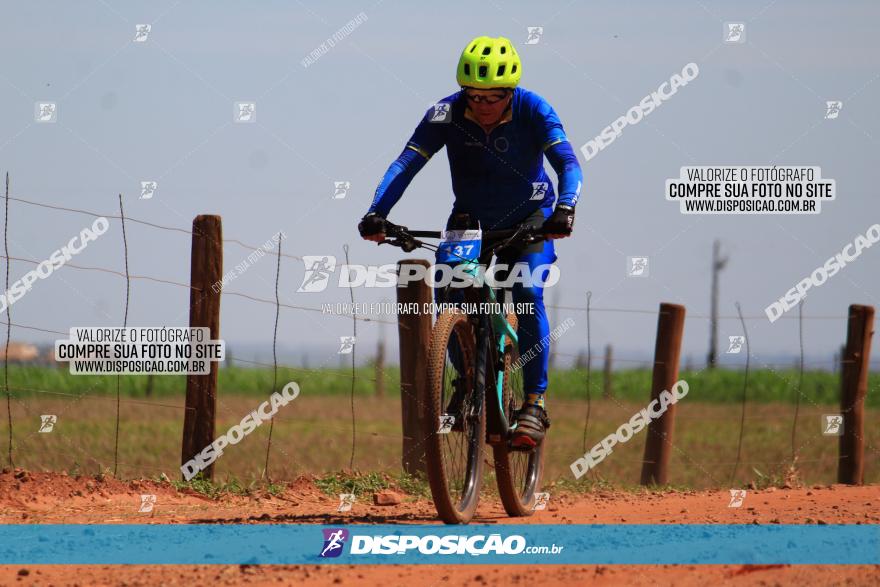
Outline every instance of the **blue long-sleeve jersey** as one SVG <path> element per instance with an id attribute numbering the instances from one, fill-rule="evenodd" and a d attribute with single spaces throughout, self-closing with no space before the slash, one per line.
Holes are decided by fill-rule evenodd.
<path id="1" fill-rule="evenodd" d="M 583 177 L 578 160 L 566 136 L 559 117 L 547 101 L 540 96 L 523 88 L 516 88 L 505 121 L 487 134 L 479 124 L 465 116 L 466 100 L 463 90 L 445 98 L 428 111 L 415 130 L 402 153 L 390 166 L 377 189 L 369 211 L 387 216 L 415 175 L 436 152 L 446 145 L 454 194 L 453 213 L 469 213 L 472 219 L 479 220 L 484 229 L 504 229 L 515 225 L 539 209 L 548 217 L 556 200 L 554 188 L 543 166 L 545 154 L 558 177 L 559 204 L 576 205 L 582 186 Z"/>

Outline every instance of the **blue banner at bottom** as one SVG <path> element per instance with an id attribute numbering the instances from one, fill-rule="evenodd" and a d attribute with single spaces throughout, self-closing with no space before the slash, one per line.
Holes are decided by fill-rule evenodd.
<path id="1" fill-rule="evenodd" d="M 874 525 L 579 525 L 363 525 L 329 526 L 291 525 L 0 525 L 0 564 L 453 564 L 880 564 L 880 526 Z"/>

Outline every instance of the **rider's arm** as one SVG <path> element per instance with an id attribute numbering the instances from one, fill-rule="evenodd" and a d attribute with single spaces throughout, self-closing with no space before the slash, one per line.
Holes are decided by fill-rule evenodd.
<path id="1" fill-rule="evenodd" d="M 386 218 L 391 209 L 398 201 L 413 178 L 428 160 L 416 150 L 409 145 L 390 166 L 376 190 L 373 201 L 367 213 L 376 213 Z"/>
<path id="2" fill-rule="evenodd" d="M 390 165 L 376 191 L 368 213 L 376 213 L 384 217 L 388 215 L 391 209 L 399 200 L 412 179 L 431 157 L 445 145 L 448 124 L 429 122 L 433 111 L 432 107 L 426 114 L 414 132 L 400 156 Z"/>
<path id="3" fill-rule="evenodd" d="M 583 177 L 580 165 L 576 155 L 573 150 L 570 143 L 566 140 L 551 145 L 544 153 L 558 177 L 558 194 L 557 204 L 562 204 L 574 207 L 577 202 L 582 185 Z"/>
<path id="4" fill-rule="evenodd" d="M 583 176 L 579 162 L 568 140 L 559 117 L 550 104 L 543 99 L 537 98 L 534 112 L 539 140 L 546 156 L 558 177 L 558 195 L 557 204 L 575 207 L 582 187 Z"/>

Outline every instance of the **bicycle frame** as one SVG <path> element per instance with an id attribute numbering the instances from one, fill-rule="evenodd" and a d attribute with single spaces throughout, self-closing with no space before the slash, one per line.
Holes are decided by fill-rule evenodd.
<path id="1" fill-rule="evenodd" d="M 510 427 L 504 409 L 503 395 L 504 385 L 504 368 L 503 357 L 508 338 L 514 346 L 518 346 L 518 337 L 516 332 L 511 326 L 502 312 L 493 312 L 489 314 L 481 314 L 477 316 L 476 335 L 478 350 L 476 365 L 477 384 L 474 390 L 483 392 L 476 395 L 484 396 L 487 401 L 487 443 L 498 444 L 506 442 L 515 426 Z M 480 283 L 481 291 L 488 303 L 497 303 L 497 297 L 493 288 L 480 281 L 479 267 L 476 261 L 468 261 L 465 272 L 475 279 L 475 284 Z M 492 367 L 495 371 L 495 394 L 490 393 L 486 383 L 486 376 L 490 358 L 494 358 Z M 483 397 L 476 397 L 476 402 L 482 401 Z M 494 354 L 488 351 L 494 347 Z"/>

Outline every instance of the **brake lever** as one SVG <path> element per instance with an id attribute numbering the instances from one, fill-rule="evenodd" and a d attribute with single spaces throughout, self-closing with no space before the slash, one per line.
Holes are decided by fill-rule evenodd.
<path id="1" fill-rule="evenodd" d="M 401 248 L 405 252 L 411 252 L 420 247 L 423 243 L 415 239 L 403 239 L 400 237 L 396 237 L 393 239 L 386 239 L 379 241 L 378 245 L 387 244 Z"/>

